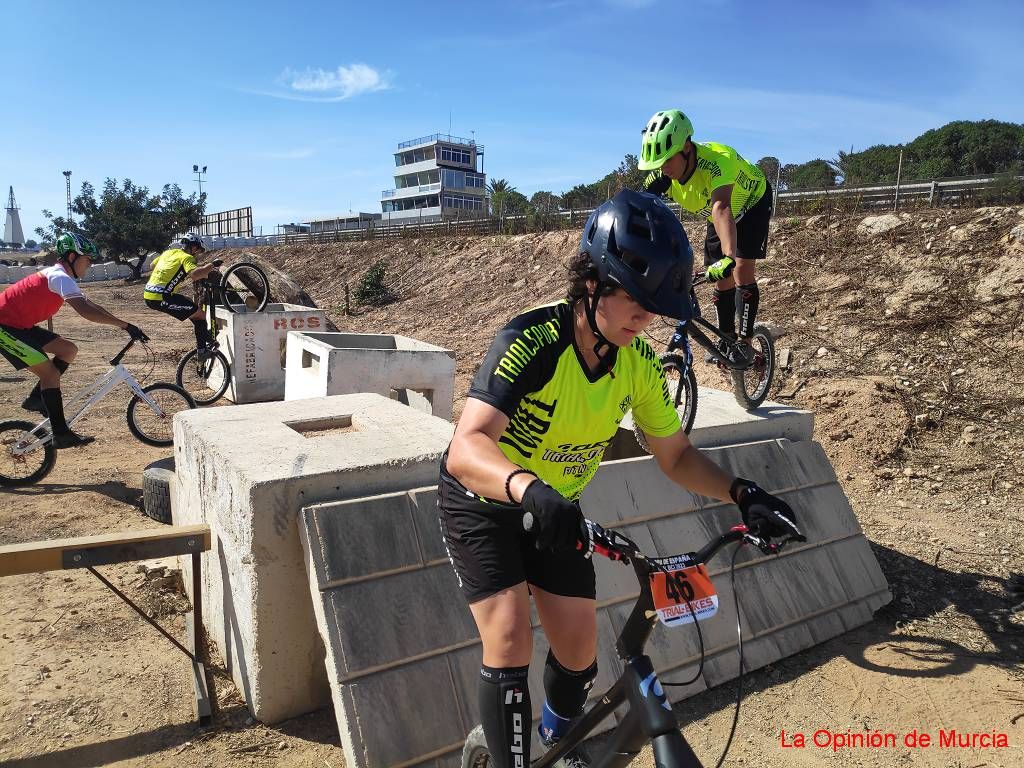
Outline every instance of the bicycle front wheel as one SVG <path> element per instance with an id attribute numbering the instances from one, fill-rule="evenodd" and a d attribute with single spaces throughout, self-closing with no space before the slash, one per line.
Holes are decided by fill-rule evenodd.
<path id="1" fill-rule="evenodd" d="M 668 352 L 660 357 L 670 399 L 679 414 L 681 425 L 685 433 L 689 434 L 694 423 L 697 401 L 697 385 L 692 366 L 687 366 L 684 356 Z M 633 428 L 635 438 L 642 449 L 647 453 L 651 452 L 646 436 L 634 421 Z"/>
<path id="2" fill-rule="evenodd" d="M 38 440 L 39 436 L 31 432 L 37 425 L 26 421 L 0 421 L 0 487 L 13 487 L 29 485 L 39 482 L 48 475 L 55 465 L 56 451 L 51 441 L 47 440 L 44 444 L 24 453 L 19 450 L 30 445 Z"/>
<path id="3" fill-rule="evenodd" d="M 776 359 L 774 341 L 771 333 L 765 325 L 755 324 L 751 344 L 753 358 L 750 365 L 745 370 L 731 370 L 735 400 L 742 407 L 750 411 L 760 406 L 767 396 L 775 373 Z"/>
<path id="4" fill-rule="evenodd" d="M 155 410 L 137 395 L 133 396 L 127 407 L 127 421 L 129 429 L 136 438 L 146 444 L 159 447 L 167 447 L 173 444 L 172 420 L 175 413 L 192 409 L 196 407 L 195 401 L 185 390 L 175 384 L 165 383 L 156 383 L 144 387 L 143 391 L 158 407 L 159 411 Z"/>
<path id="5" fill-rule="evenodd" d="M 269 301 L 270 291 L 270 284 L 266 274 L 260 267 L 250 262 L 239 262 L 228 269 L 221 280 L 219 287 L 219 295 L 223 306 L 232 312 L 258 312 L 263 310 Z"/>
<path id="6" fill-rule="evenodd" d="M 469 734 L 463 749 L 462 762 L 462 768 L 489 768 L 493 762 L 485 738 L 482 725 L 477 725 Z"/>
<path id="7" fill-rule="evenodd" d="M 230 366 L 224 354 L 218 350 L 204 350 L 203 352 L 193 349 L 184 355 L 177 366 L 176 375 L 176 383 L 191 396 L 197 406 L 209 405 L 220 399 L 229 386 Z"/>

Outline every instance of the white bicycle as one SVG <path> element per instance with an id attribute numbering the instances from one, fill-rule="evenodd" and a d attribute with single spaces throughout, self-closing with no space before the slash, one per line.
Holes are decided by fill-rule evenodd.
<path id="1" fill-rule="evenodd" d="M 126 412 L 128 428 L 137 439 L 149 445 L 161 447 L 171 446 L 173 442 L 172 419 L 175 413 L 197 407 L 194 400 L 185 390 L 175 384 L 160 382 L 143 387 L 120 362 L 135 342 L 134 338 L 110 361 L 111 369 L 74 395 L 65 405 L 69 428 L 95 404 L 121 383 L 126 384 L 133 393 Z M 0 486 L 10 487 L 28 485 L 38 482 L 47 476 L 55 465 L 57 451 L 53 445 L 49 418 L 37 424 L 28 421 L 14 420 L 0 422 Z"/>

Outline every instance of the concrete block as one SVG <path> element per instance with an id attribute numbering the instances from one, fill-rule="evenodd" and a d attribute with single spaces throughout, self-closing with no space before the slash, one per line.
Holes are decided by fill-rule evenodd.
<path id="1" fill-rule="evenodd" d="M 327 500 L 358 498 L 436 483 L 439 459 L 454 433 L 451 424 L 372 393 L 281 402 L 195 410 L 176 416 L 174 423 L 175 477 L 173 517 L 176 524 L 205 523 L 211 526 L 213 548 L 203 555 L 203 601 L 207 630 L 224 658 L 234 680 L 255 717 L 269 724 L 320 708 L 330 702 L 322 645 L 316 627 L 295 519 L 304 505 Z M 411 554 L 391 546 L 398 534 L 381 530 L 377 537 L 384 548 L 353 538 L 379 558 L 387 554 L 393 564 L 403 563 Z M 424 552 L 435 561 L 445 556 L 436 535 Z M 437 521 L 420 512 L 415 524 L 437 530 Z"/>
<path id="2" fill-rule="evenodd" d="M 452 417 L 455 370 L 455 356 L 451 351 L 404 336 L 375 334 L 290 332 L 287 338 L 285 400 L 365 392 L 374 392 L 400 401 L 450 421 Z"/>
<path id="3" fill-rule="evenodd" d="M 465 733 L 478 721 L 476 690 L 480 650 L 475 628 L 441 544 L 436 515 L 436 487 L 304 507 L 299 521 L 317 623 L 326 648 L 326 665 L 348 768 L 456 764 Z M 891 599 L 885 579 L 822 448 L 813 442 L 777 439 L 708 450 L 712 460 L 754 479 L 792 504 L 810 541 L 770 558 L 744 548 L 736 556 L 736 590 L 740 597 L 746 669 L 757 669 L 870 621 L 873 611 Z M 736 507 L 684 491 L 663 476 L 651 457 L 605 462 L 581 498 L 587 516 L 622 530 L 650 554 L 665 556 L 693 550 L 740 520 Z M 735 599 L 729 577 L 731 550 L 727 549 L 708 565 L 721 602 L 717 616 L 700 624 L 707 658 L 701 677 L 691 687 L 666 689 L 674 702 L 737 676 Z M 599 677 L 593 692 L 598 697 L 623 670 L 613 645 L 635 601 L 637 584 L 631 568 L 596 557 L 598 592 Z M 689 679 L 697 670 L 701 647 L 693 626 L 670 629 L 658 626 L 646 649 L 665 680 Z M 529 675 L 536 717 L 542 702 L 543 661 L 548 648 L 534 614 L 534 652 Z"/>
<path id="4" fill-rule="evenodd" d="M 237 404 L 283 400 L 285 392 L 285 358 L 288 331 L 307 330 L 316 331 L 325 328 L 327 323 L 325 311 L 314 307 L 280 303 L 269 303 L 262 312 L 231 312 L 220 306 L 216 307 L 217 337 L 221 351 L 225 354 L 231 366 L 231 378 L 225 396 Z"/>
<path id="5" fill-rule="evenodd" d="M 793 441 L 809 441 L 813 438 L 814 416 L 812 412 L 766 400 L 757 410 L 748 411 L 739 406 L 732 393 L 698 386 L 697 410 L 693 427 L 688 437 L 694 445 L 704 448 L 783 438 Z M 615 437 L 605 452 L 605 460 L 614 460 L 647 455 L 635 439 L 631 412 L 625 416 Z"/>

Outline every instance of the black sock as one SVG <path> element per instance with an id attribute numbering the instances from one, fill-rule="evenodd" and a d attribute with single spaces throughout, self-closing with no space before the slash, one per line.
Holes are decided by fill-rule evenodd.
<path id="1" fill-rule="evenodd" d="M 740 336 L 748 340 L 753 334 L 753 329 L 759 304 L 759 285 L 755 282 L 750 284 L 739 286 Z"/>
<path id="2" fill-rule="evenodd" d="M 715 305 L 719 330 L 725 335 L 736 338 L 736 287 L 724 290 L 714 289 L 712 296 L 712 301 Z"/>
<path id="3" fill-rule="evenodd" d="M 54 357 L 52 361 L 55 367 L 62 376 L 65 373 L 69 367 L 70 363 L 62 359 Z M 41 390 L 41 381 L 37 381 L 37 382 L 27 398 L 29 399 L 39 398 Z"/>
<path id="4" fill-rule="evenodd" d="M 214 341 L 204 319 L 190 319 L 194 326 L 195 336 L 197 341 L 197 345 L 201 347 L 207 346 Z"/>
<path id="5" fill-rule="evenodd" d="M 51 433 L 55 434 L 62 434 L 70 431 L 65 419 L 61 389 L 42 389 L 40 395 L 45 407 L 50 420 Z"/>
<path id="6" fill-rule="evenodd" d="M 513 768 L 517 766 L 530 766 L 531 729 L 532 717 L 527 675 L 529 667 L 495 668 L 482 666 L 478 688 L 480 716 L 494 768 Z"/>

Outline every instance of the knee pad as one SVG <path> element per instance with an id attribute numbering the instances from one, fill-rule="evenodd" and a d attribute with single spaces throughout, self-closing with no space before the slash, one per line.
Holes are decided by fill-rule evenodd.
<path id="1" fill-rule="evenodd" d="M 478 701 L 483 728 L 495 768 L 528 768 L 530 761 L 530 730 L 532 719 L 527 675 L 529 667 L 495 668 L 482 666 L 478 688 Z"/>
<path id="2" fill-rule="evenodd" d="M 569 720 L 581 714 L 589 691 L 597 676 L 598 668 L 596 660 L 584 670 L 572 671 L 562 665 L 549 649 L 544 672 L 544 685 L 548 708 L 561 719 Z"/>
<path id="3" fill-rule="evenodd" d="M 753 328 L 755 321 L 759 303 L 759 285 L 755 282 L 750 284 L 739 286 L 738 290 L 739 294 L 740 336 L 748 339 L 753 333 Z"/>

